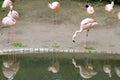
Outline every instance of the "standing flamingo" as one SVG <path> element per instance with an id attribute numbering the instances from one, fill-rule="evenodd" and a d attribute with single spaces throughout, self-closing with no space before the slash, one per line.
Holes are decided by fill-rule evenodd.
<path id="1" fill-rule="evenodd" d="M 56 1 L 55 2 L 49 3 L 48 2 L 48 7 L 54 11 L 54 18 L 56 18 L 56 14 L 60 9 L 60 3 Z M 56 22 L 56 20 L 54 21 Z M 56 24 L 57 23 L 55 23 L 55 24 Z"/>
<path id="2" fill-rule="evenodd" d="M 4 0 L 2 6 L 2 8 L 6 8 L 9 7 L 12 11 L 13 6 L 13 2 L 10 0 Z"/>
<path id="3" fill-rule="evenodd" d="M 13 17 L 16 21 L 19 17 L 19 13 L 17 11 L 13 10 L 12 11 L 10 10 L 7 16 L 12 16 L 12 19 Z"/>
<path id="4" fill-rule="evenodd" d="M 105 10 L 110 13 L 112 13 L 113 8 L 114 6 L 114 2 L 112 0 L 111 4 L 107 4 L 105 7 Z"/>
<path id="5" fill-rule="evenodd" d="M 3 29 L 5 27 L 9 28 L 15 26 L 16 22 L 16 20 L 10 15 L 5 17 L 2 19 Z M 9 42 L 9 38 L 10 32 L 8 32 L 8 44 Z"/>
<path id="6" fill-rule="evenodd" d="M 117 19 L 120 20 L 120 12 L 118 12 L 117 15 Z"/>
<path id="7" fill-rule="evenodd" d="M 82 20 L 80 25 L 80 29 L 75 32 L 72 38 L 72 40 L 75 44 L 75 38 L 77 34 L 77 33 L 81 33 L 82 31 L 87 30 L 86 38 L 87 36 L 88 38 L 88 34 L 89 30 L 93 28 L 94 26 L 94 25 L 98 24 L 96 20 L 91 18 L 86 18 Z"/>
<path id="8" fill-rule="evenodd" d="M 93 15 L 95 11 L 94 12 L 94 8 L 90 5 L 86 5 L 87 11 L 87 12 L 89 15 Z"/>

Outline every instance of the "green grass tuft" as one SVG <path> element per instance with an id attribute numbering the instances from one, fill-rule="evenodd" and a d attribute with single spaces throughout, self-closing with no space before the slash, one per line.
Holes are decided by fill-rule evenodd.
<path id="1" fill-rule="evenodd" d="M 97 50 L 95 48 L 91 46 L 88 46 L 84 48 L 87 50 Z"/>
<path id="2" fill-rule="evenodd" d="M 22 42 L 16 42 L 12 43 L 12 46 L 17 47 L 26 47 L 26 45 L 21 43 Z"/>

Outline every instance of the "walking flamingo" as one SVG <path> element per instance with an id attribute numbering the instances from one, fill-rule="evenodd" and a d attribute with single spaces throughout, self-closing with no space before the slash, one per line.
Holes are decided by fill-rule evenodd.
<path id="1" fill-rule="evenodd" d="M 72 40 L 75 44 L 75 38 L 77 34 L 77 33 L 81 33 L 82 31 L 87 30 L 86 38 L 87 36 L 88 38 L 88 34 L 89 30 L 93 28 L 94 26 L 94 25 L 98 24 L 96 20 L 91 18 L 86 18 L 82 20 L 80 25 L 80 29 L 76 31 L 75 32 L 72 38 Z"/>
<path id="2" fill-rule="evenodd" d="M 60 3 L 56 1 L 55 2 L 49 3 L 48 2 L 48 7 L 54 11 L 54 17 L 55 19 L 57 14 L 56 14 L 60 9 Z M 56 20 L 54 21 L 56 22 Z M 55 23 L 55 24 L 56 24 L 57 23 Z"/>
<path id="3" fill-rule="evenodd" d="M 2 8 L 5 8 L 10 7 L 11 11 L 13 7 L 13 2 L 10 0 L 4 0 L 2 6 Z"/>
<path id="4" fill-rule="evenodd" d="M 120 20 L 120 12 L 118 12 L 117 15 L 117 19 Z"/>
<path id="5" fill-rule="evenodd" d="M 113 8 L 114 6 L 114 2 L 112 0 L 111 4 L 107 4 L 105 7 L 105 10 L 110 13 L 112 13 Z"/>

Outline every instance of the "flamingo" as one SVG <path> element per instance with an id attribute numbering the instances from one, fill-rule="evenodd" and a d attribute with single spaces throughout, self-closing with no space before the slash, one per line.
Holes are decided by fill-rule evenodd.
<path id="1" fill-rule="evenodd" d="M 56 14 L 60 9 L 60 3 L 56 1 L 55 2 L 49 3 L 48 2 L 48 7 L 52 10 L 54 11 L 54 17 L 55 19 L 57 14 Z M 54 20 L 54 21 L 56 25 L 56 20 Z"/>
<path id="2" fill-rule="evenodd" d="M 89 30 L 93 28 L 94 26 L 94 25 L 98 24 L 96 20 L 91 18 L 86 18 L 82 20 L 80 25 L 80 29 L 76 31 L 75 32 L 72 38 L 72 40 L 75 44 L 75 38 L 77 34 L 77 33 L 81 33 L 82 31 L 87 30 L 87 34 L 86 37 L 88 37 L 88 34 Z"/>
<path id="3" fill-rule="evenodd" d="M 95 11 L 94 10 L 94 9 L 91 5 L 87 3 L 85 6 L 87 8 L 87 12 L 89 15 L 93 15 Z"/>
<path id="4" fill-rule="evenodd" d="M 104 72 L 110 75 L 108 76 L 111 77 L 112 77 L 111 70 L 111 66 L 107 64 L 106 63 L 103 67 Z"/>
<path id="5" fill-rule="evenodd" d="M 12 19 L 13 17 L 16 21 L 19 17 L 19 13 L 17 11 L 13 10 L 12 11 L 10 10 L 7 16 L 12 16 Z"/>
<path id="6" fill-rule="evenodd" d="M 13 2 L 10 0 L 4 0 L 2 5 L 2 9 L 3 8 L 11 7 L 10 8 L 11 11 L 13 7 Z"/>
<path id="7" fill-rule="evenodd" d="M 117 15 L 117 19 L 120 20 L 120 12 L 118 12 Z"/>
<path id="8" fill-rule="evenodd" d="M 112 12 L 114 5 L 114 1 L 112 1 L 111 4 L 107 4 L 105 7 L 105 10 L 110 13 L 112 13 Z"/>
<path id="9" fill-rule="evenodd" d="M 76 62 L 74 58 L 72 58 L 72 62 L 75 67 L 78 68 L 79 68 L 81 77 L 86 78 L 84 79 L 89 79 L 96 75 L 97 73 L 97 72 L 91 69 L 82 67 L 81 65 L 76 65 Z"/>
<path id="10" fill-rule="evenodd" d="M 16 20 L 10 15 L 5 17 L 2 19 L 2 21 L 3 27 L 1 28 L 7 27 L 8 28 L 15 26 L 16 22 Z M 9 38 L 10 32 L 8 32 L 8 44 L 9 42 Z"/>
<path id="11" fill-rule="evenodd" d="M 60 8 L 60 3 L 56 1 L 55 2 L 49 3 L 48 6 L 49 8 L 56 12 L 58 12 Z"/>

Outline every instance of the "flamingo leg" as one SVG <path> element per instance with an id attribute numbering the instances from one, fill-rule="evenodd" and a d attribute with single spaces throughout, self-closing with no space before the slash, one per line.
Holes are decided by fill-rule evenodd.
<path id="1" fill-rule="evenodd" d="M 10 41 L 10 32 L 8 32 L 8 44 Z"/>
<path id="2" fill-rule="evenodd" d="M 85 47 L 87 47 L 87 41 L 89 29 L 88 29 L 86 34 L 86 38 Z"/>
<path id="3" fill-rule="evenodd" d="M 57 14 L 58 13 L 54 12 L 54 25 L 57 25 L 57 20 L 56 17 L 57 19 Z"/>

